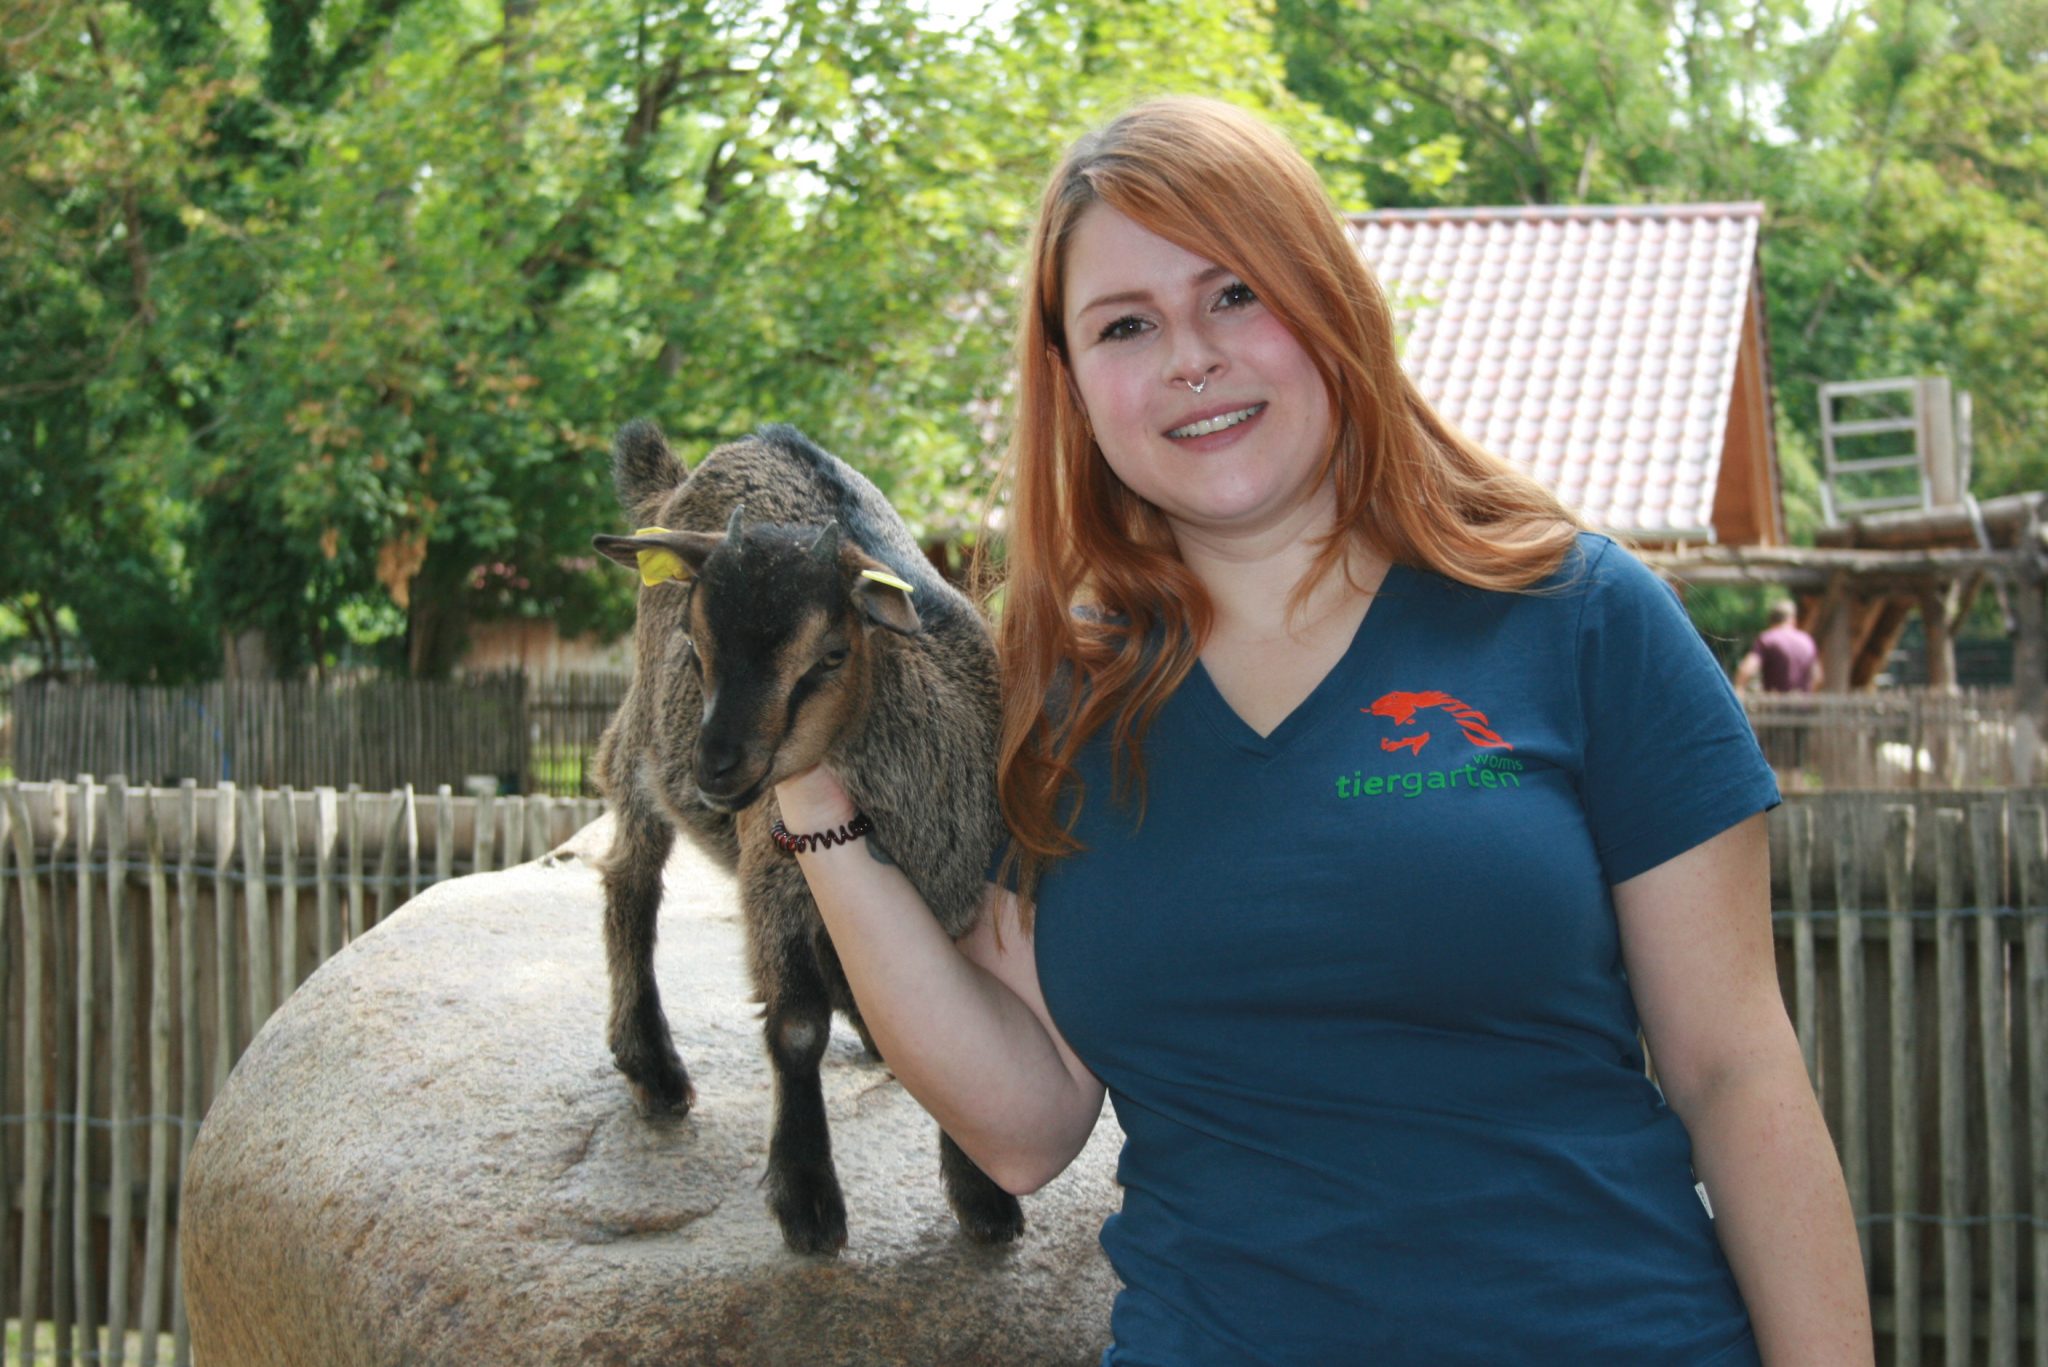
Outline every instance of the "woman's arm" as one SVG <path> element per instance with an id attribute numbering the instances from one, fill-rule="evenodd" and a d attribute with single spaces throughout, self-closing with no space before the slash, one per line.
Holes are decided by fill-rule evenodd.
<path id="1" fill-rule="evenodd" d="M 870 841 L 797 855 L 872 1037 L 895 1075 L 987 1175 L 1015 1195 L 1035 1190 L 1063 1170 L 1085 1144 L 1102 1108 L 1103 1086 L 1069 1049 L 1052 1023 L 1037 982 L 1032 938 L 1018 924 L 1015 896 L 992 886 L 983 916 L 957 944 L 947 936 L 901 870 L 876 858 Z M 834 828 L 852 818 L 853 805 L 834 776 L 815 768 L 777 785 L 777 799 L 789 830 L 806 831 Z"/>
<path id="2" fill-rule="evenodd" d="M 1765 818 L 1760 814 L 1613 889 L 1627 970 L 1660 1085 L 1692 1136 L 1696 1173 L 1709 1194 L 1719 1238 L 1747 1304 L 1764 1361 L 1775 1364 L 1869 1364 L 1874 1351 L 1863 1265 L 1842 1173 L 1808 1080 L 1779 989 L 1770 922 Z"/>

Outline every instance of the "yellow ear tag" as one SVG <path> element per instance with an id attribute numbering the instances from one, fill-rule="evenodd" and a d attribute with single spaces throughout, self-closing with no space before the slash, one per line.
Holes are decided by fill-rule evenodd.
<path id="1" fill-rule="evenodd" d="M 636 556 L 643 584 L 649 588 L 672 579 L 687 578 L 687 572 L 679 556 L 669 549 L 639 549 Z M 641 536 L 667 534 L 669 529 L 657 526 L 638 529 L 634 535 Z"/>
<path id="2" fill-rule="evenodd" d="M 862 577 L 899 590 L 907 594 L 914 592 L 913 586 L 892 574 L 878 570 L 869 569 L 861 571 Z"/>

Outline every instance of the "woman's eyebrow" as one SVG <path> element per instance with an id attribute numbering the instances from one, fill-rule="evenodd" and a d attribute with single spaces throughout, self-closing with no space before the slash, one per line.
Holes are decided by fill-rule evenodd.
<path id="1" fill-rule="evenodd" d="M 1075 317 L 1084 316 L 1094 310 L 1106 307 L 1121 307 L 1129 304 L 1149 302 L 1153 292 L 1143 288 L 1110 293 L 1096 297 L 1075 311 Z M 1237 273 L 1224 266 L 1214 265 L 1206 268 L 1191 278 L 1188 283 L 1191 288 L 1200 289 L 1221 278 L 1233 276 Z"/>

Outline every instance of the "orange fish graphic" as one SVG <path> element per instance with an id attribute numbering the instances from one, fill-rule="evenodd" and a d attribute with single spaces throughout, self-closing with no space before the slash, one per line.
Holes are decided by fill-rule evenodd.
<path id="1" fill-rule="evenodd" d="M 1476 747 L 1512 750 L 1513 746 L 1489 727 L 1487 716 L 1450 695 L 1439 691 L 1413 692 L 1398 691 L 1385 694 L 1360 712 L 1391 719 L 1397 726 L 1415 725 L 1417 712 L 1429 708 L 1442 708 L 1457 722 L 1467 739 Z M 1426 731 L 1398 739 L 1382 739 L 1380 743 L 1384 752 L 1408 747 L 1417 757 L 1431 735 Z"/>

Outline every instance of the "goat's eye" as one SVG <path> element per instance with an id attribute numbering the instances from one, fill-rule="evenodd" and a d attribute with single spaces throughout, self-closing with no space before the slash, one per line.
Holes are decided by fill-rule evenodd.
<path id="1" fill-rule="evenodd" d="M 849 652 L 847 648 L 842 647 L 827 651 L 819 660 L 817 667 L 825 671 L 835 670 L 843 666 L 849 656 Z"/>

